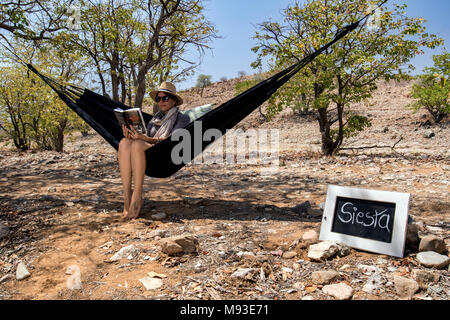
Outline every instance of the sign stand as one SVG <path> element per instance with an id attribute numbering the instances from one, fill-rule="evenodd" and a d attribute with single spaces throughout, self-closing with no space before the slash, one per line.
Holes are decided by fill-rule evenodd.
<path id="1" fill-rule="evenodd" d="M 405 244 L 409 205 L 410 194 L 335 186 L 330 185 L 328 189 L 327 198 L 321 225 L 320 240 L 328 240 L 343 243 L 354 248 L 403 258 Z"/>

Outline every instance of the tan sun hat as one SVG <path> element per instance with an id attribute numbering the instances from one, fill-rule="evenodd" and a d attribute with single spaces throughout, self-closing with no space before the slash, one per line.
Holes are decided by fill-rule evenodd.
<path id="1" fill-rule="evenodd" d="M 154 101 L 156 97 L 159 92 L 164 92 L 176 97 L 177 101 L 176 106 L 184 104 L 183 103 L 183 98 L 179 95 L 177 94 L 175 85 L 174 85 L 170 82 L 163 82 L 157 89 L 150 92 L 150 96 Z"/>

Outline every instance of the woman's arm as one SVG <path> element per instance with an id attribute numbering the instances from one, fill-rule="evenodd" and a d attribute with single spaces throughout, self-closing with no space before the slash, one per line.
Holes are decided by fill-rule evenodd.
<path id="1" fill-rule="evenodd" d="M 132 127 L 131 126 L 131 130 L 126 128 L 123 130 L 127 129 L 128 133 L 127 137 L 134 140 L 142 140 L 146 142 L 151 144 L 155 144 L 161 141 L 162 141 L 162 139 L 151 137 L 147 136 L 147 135 L 136 132 L 134 128 Z"/>

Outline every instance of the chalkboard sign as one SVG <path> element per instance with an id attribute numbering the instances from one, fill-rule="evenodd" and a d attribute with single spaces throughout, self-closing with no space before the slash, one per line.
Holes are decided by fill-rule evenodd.
<path id="1" fill-rule="evenodd" d="M 336 201 L 332 231 L 335 232 L 365 238 L 390 243 L 392 239 L 393 224 L 395 216 L 396 203 L 386 203 L 375 201 L 337 197 Z"/>
<path id="2" fill-rule="evenodd" d="M 327 197 L 321 228 L 320 240 L 330 240 L 344 243 L 352 247 L 360 249 L 374 252 L 387 254 L 399 257 L 403 257 L 405 239 L 408 214 L 409 194 L 333 186 L 329 186 L 328 190 Z"/>

